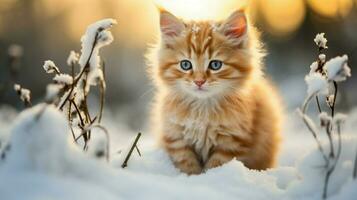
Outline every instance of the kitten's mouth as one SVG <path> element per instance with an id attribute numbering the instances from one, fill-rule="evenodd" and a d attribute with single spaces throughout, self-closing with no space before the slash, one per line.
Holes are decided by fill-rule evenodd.
<path id="1" fill-rule="evenodd" d="M 208 91 L 206 90 L 208 89 L 201 87 L 197 87 L 196 86 L 195 91 L 202 92 Z"/>

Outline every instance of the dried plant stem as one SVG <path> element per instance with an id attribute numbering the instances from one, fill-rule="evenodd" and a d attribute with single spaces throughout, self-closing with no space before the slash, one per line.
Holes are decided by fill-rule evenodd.
<path id="1" fill-rule="evenodd" d="M 81 126 L 84 126 L 84 121 L 82 116 L 78 107 L 74 101 L 75 100 L 70 100 L 71 102 L 74 106 L 79 117 L 81 124 Z"/>
<path id="2" fill-rule="evenodd" d="M 326 174 L 324 182 L 323 195 L 323 199 L 326 199 L 327 197 L 327 193 L 329 180 L 332 173 L 334 169 L 333 167 L 333 169 L 329 169 Z"/>
<path id="3" fill-rule="evenodd" d="M 120 166 L 123 168 L 127 167 L 127 164 L 135 147 L 137 146 L 137 143 L 141 135 L 141 133 L 139 132 L 136 137 L 134 142 L 129 151 L 122 165 Z"/>
<path id="4" fill-rule="evenodd" d="M 333 81 L 334 89 L 334 97 L 333 104 L 331 108 L 331 116 L 334 117 L 335 109 L 336 100 L 338 91 L 338 86 L 336 81 Z"/>
<path id="5" fill-rule="evenodd" d="M 341 128 L 339 123 L 337 126 L 338 140 L 338 144 L 336 156 L 330 154 L 330 158 L 327 166 L 327 170 L 324 182 L 323 195 L 323 199 L 326 199 L 327 197 L 327 192 L 329 180 L 331 175 L 334 171 L 335 169 L 341 154 L 342 147 L 341 134 Z M 332 141 L 330 141 L 330 146 L 332 143 L 332 147 L 331 145 L 330 148 L 333 148 L 333 145 Z M 330 163 L 333 161 L 333 164 Z M 330 150 L 333 151 L 333 149 Z"/>
<path id="6" fill-rule="evenodd" d="M 138 147 L 136 145 L 135 148 L 137 152 L 139 155 L 140 157 L 142 155 Z"/>
<path id="7" fill-rule="evenodd" d="M 84 126 L 85 126 L 84 120 L 78 107 L 72 98 L 70 101 L 74 106 L 76 110 L 78 116 L 80 120 L 80 127 L 83 131 L 84 130 Z M 83 149 L 85 150 L 87 146 L 88 139 L 87 132 L 83 132 L 86 133 L 82 135 L 82 134 L 73 140 L 76 142 L 77 142 L 81 135 L 82 136 L 83 136 L 84 144 L 84 145 Z"/>
<path id="8" fill-rule="evenodd" d="M 327 193 L 329 181 L 331 174 L 333 173 L 337 163 L 338 159 L 340 155 L 341 147 L 341 142 L 340 133 L 338 134 L 339 136 L 339 142 L 338 153 L 336 157 L 335 156 L 334 146 L 331 134 L 331 130 L 330 126 L 326 126 L 326 132 L 329 140 L 330 148 L 330 152 L 328 161 L 327 166 L 327 171 L 325 176 L 323 192 L 323 199 L 326 199 L 327 197 Z M 333 162 L 333 164 L 330 163 Z"/>
<path id="9" fill-rule="evenodd" d="M 105 89 L 104 84 L 102 81 L 100 84 L 100 108 L 98 117 L 98 121 L 100 124 L 103 114 L 105 99 Z"/>
<path id="10" fill-rule="evenodd" d="M 76 140 L 75 139 L 75 135 L 72 125 L 72 102 L 70 101 L 69 103 L 68 116 L 69 125 L 71 132 L 74 142 L 78 144 Z"/>
<path id="11" fill-rule="evenodd" d="M 323 112 L 322 111 L 319 101 L 319 98 L 317 94 L 316 96 L 316 102 L 319 113 Z"/>
<path id="12" fill-rule="evenodd" d="M 326 129 L 326 133 L 328 137 L 330 147 L 330 151 L 329 156 L 331 159 L 335 158 L 335 157 L 334 143 L 333 142 L 331 129 L 332 129 L 330 125 L 327 125 L 325 131 Z"/>
<path id="13" fill-rule="evenodd" d="M 84 112 L 87 124 L 88 123 L 92 123 L 92 121 L 89 111 L 88 107 L 87 100 L 88 95 L 86 91 L 87 84 L 88 70 L 86 70 L 84 80 L 83 78 L 83 83 L 84 99 L 81 105 L 81 107 Z M 91 135 L 91 130 L 89 130 L 87 136 L 88 140 L 90 139 Z"/>
<path id="14" fill-rule="evenodd" d="M 106 78 L 105 73 L 105 63 L 103 60 L 102 65 L 102 70 L 103 76 L 103 80 L 100 81 L 100 108 L 98 116 L 99 116 L 98 118 L 98 122 L 100 123 L 102 119 L 104 109 L 105 99 L 105 82 Z"/>
<path id="15" fill-rule="evenodd" d="M 69 99 L 72 94 L 73 91 L 75 87 L 85 72 L 86 71 L 88 71 L 89 66 L 90 68 L 89 62 L 91 58 L 94 51 L 95 47 L 97 43 L 99 32 L 97 31 L 96 33 L 94 42 L 93 42 L 91 50 L 85 65 L 81 70 L 79 74 L 75 79 L 72 84 L 71 90 L 70 91 L 63 102 L 61 104 L 59 108 L 61 110 L 62 110 L 64 106 Z"/>
<path id="16" fill-rule="evenodd" d="M 304 103 L 301 110 L 302 110 L 303 118 L 302 116 L 303 121 L 309 130 L 310 132 L 313 136 L 315 140 L 319 150 L 324 159 L 327 164 L 328 162 L 328 158 L 324 152 L 324 148 L 323 150 L 322 145 L 313 127 L 311 127 L 308 121 L 308 117 L 309 118 L 306 114 L 306 112 L 308 108 L 309 103 L 313 98 L 313 97 L 317 95 L 317 93 L 313 93 L 305 99 Z"/>
<path id="17" fill-rule="evenodd" d="M 26 101 L 28 100 L 24 101 L 24 104 L 26 108 L 32 107 L 32 105 L 31 101 Z"/>
<path id="18" fill-rule="evenodd" d="M 336 155 L 335 154 L 334 144 L 332 138 L 333 124 L 326 126 L 326 133 L 328 137 L 330 148 L 330 152 L 328 161 L 327 170 L 324 183 L 323 195 L 323 199 L 327 199 L 327 193 L 329 181 L 331 175 L 334 171 L 335 169 L 341 153 L 342 148 L 341 137 L 341 129 L 340 124 L 337 124 L 338 142 L 338 147 Z M 334 117 L 335 111 L 336 100 L 338 91 L 338 86 L 336 81 L 333 81 L 334 91 L 334 98 L 332 104 L 333 105 L 330 105 L 332 119 Z M 330 163 L 333 162 L 332 164 Z"/>

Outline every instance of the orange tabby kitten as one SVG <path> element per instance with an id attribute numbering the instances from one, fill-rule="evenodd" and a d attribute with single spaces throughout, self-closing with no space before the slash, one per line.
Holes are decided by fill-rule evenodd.
<path id="1" fill-rule="evenodd" d="M 161 42 L 154 48 L 150 60 L 150 74 L 158 89 L 152 111 L 153 125 L 161 143 L 178 169 L 188 174 L 198 174 L 208 169 L 219 166 L 235 158 L 243 162 L 245 166 L 254 169 L 265 169 L 273 167 L 276 157 L 279 140 L 281 121 L 281 105 L 274 88 L 263 76 L 260 61 L 262 57 L 261 49 L 254 26 L 250 25 L 244 12 L 240 10 L 233 13 L 227 20 L 220 22 L 203 21 L 195 22 L 185 22 L 166 11 L 160 11 Z"/>

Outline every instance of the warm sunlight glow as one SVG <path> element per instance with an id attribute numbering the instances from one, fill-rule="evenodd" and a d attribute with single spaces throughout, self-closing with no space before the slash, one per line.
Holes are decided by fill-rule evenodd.
<path id="1" fill-rule="evenodd" d="M 76 38 L 80 38 L 82 34 L 86 29 L 87 25 L 91 22 L 100 19 L 102 15 L 103 17 L 103 11 L 100 7 L 100 3 L 96 1 L 92 0 L 87 0 L 91 6 L 82 7 L 80 12 L 78 12 L 78 8 L 80 8 L 82 4 L 82 2 L 80 1 L 76 1 L 72 3 L 72 8 L 71 6 L 69 10 L 68 8 L 68 13 L 65 17 L 67 20 L 67 27 L 69 34 L 73 40 Z"/>
<path id="2" fill-rule="evenodd" d="M 305 15 L 305 8 L 303 0 L 260 0 L 260 8 L 263 15 L 265 21 L 269 28 L 267 30 L 272 33 L 278 35 L 284 35 L 292 32 L 296 30 L 300 26 L 304 19 Z"/>
<path id="3" fill-rule="evenodd" d="M 117 34 L 118 37 L 127 39 L 124 40 L 132 45 L 144 45 L 154 37 L 155 33 L 155 26 L 157 21 L 156 17 L 158 13 L 152 1 L 135 0 L 117 1 L 109 2 L 104 4 L 102 1 L 94 0 L 72 0 L 70 8 L 67 3 L 66 15 L 64 17 L 66 22 L 65 27 L 67 32 L 72 39 L 76 40 L 81 37 L 86 28 L 91 22 L 104 18 L 109 18 L 107 17 L 115 18 L 121 26 L 117 26 L 113 27 L 113 33 Z M 48 6 L 50 10 L 56 10 L 56 4 L 50 4 L 49 2 Z M 54 0 L 46 0 L 53 2 Z M 55 0 L 60 2 L 62 0 Z M 121 28 L 125 26 L 125 29 Z"/>
<path id="4" fill-rule="evenodd" d="M 12 0 L 0 0 L 0 12 L 9 10 L 10 9 L 16 4 L 16 1 Z"/>
<path id="5" fill-rule="evenodd" d="M 190 20 L 211 19 L 211 20 L 218 19 L 222 19 L 228 16 L 230 12 L 235 10 L 241 8 L 245 1 L 229 0 L 153 0 L 157 5 L 171 12 L 177 16 L 186 19 Z"/>
<path id="6" fill-rule="evenodd" d="M 35 12 L 39 15 L 47 16 L 52 20 L 62 20 L 63 24 L 64 34 L 75 40 L 81 36 L 87 25 L 94 21 L 104 18 L 111 17 L 117 19 L 120 26 L 113 28 L 113 32 L 122 38 L 126 38 L 125 42 L 135 45 L 141 46 L 156 39 L 158 28 L 158 11 L 155 6 L 162 7 L 177 16 L 186 20 L 222 20 L 226 18 L 234 11 L 243 7 L 246 9 L 251 21 L 256 22 L 260 25 L 265 25 L 264 31 L 276 36 L 289 35 L 295 32 L 301 25 L 305 18 L 306 9 L 311 9 L 319 15 L 332 18 L 342 17 L 347 15 L 352 9 L 354 0 L 247 0 L 124 0 L 110 1 L 106 2 L 95 0 L 42 0 L 34 3 Z M 19 0 L 0 0 L 0 11 L 5 11 L 17 5 L 21 5 Z M 1 18 L 0 25 L 5 26 Z M 58 17 L 60 15 L 64 16 L 62 18 Z M 2 31 L 5 27 L 0 27 Z"/>
<path id="7" fill-rule="evenodd" d="M 322 0 L 324 1 L 318 0 L 308 0 L 308 2 L 310 6 L 314 11 L 323 16 L 328 17 L 343 17 L 347 15 L 350 11 L 353 5 L 353 1 L 351 0 Z"/>

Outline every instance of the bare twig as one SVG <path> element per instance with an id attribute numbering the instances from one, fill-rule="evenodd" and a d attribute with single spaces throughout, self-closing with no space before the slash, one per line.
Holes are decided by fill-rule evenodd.
<path id="1" fill-rule="evenodd" d="M 98 121 L 100 124 L 102 117 L 104 108 L 105 98 L 105 63 L 104 60 L 102 64 L 103 80 L 100 81 L 100 106 Z"/>
<path id="2" fill-rule="evenodd" d="M 336 100 L 338 91 L 338 86 L 336 81 L 333 81 L 334 89 L 334 97 L 333 104 L 331 108 L 331 116 L 334 117 L 335 109 Z"/>
<path id="3" fill-rule="evenodd" d="M 317 94 L 316 96 L 316 102 L 319 113 L 323 112 L 322 111 L 319 101 L 319 98 Z"/>
<path id="4" fill-rule="evenodd" d="M 141 157 L 142 154 L 141 153 L 138 147 L 137 146 L 136 144 L 135 148 L 140 157 Z"/>
<path id="5" fill-rule="evenodd" d="M 325 129 L 326 131 L 326 133 L 328 137 L 330 147 L 330 151 L 329 156 L 331 159 L 335 158 L 335 154 L 334 145 L 332 137 L 331 126 L 333 125 L 328 124 Z"/>
<path id="6" fill-rule="evenodd" d="M 72 103 L 70 100 L 68 108 L 68 117 L 69 125 L 72 135 L 73 139 L 75 142 L 76 144 L 77 142 L 75 139 L 75 135 L 71 122 L 72 124 L 72 117 L 71 119 L 72 115 Z"/>
<path id="7" fill-rule="evenodd" d="M 83 118 L 81 114 L 81 112 L 76 104 L 72 98 L 70 101 L 74 106 L 78 116 L 80 120 L 80 127 L 83 131 L 84 129 L 85 124 Z M 74 139 L 74 140 L 77 144 L 77 140 L 81 137 L 80 136 L 83 136 L 84 144 L 84 145 L 83 149 L 85 150 L 87 146 L 88 139 L 87 132 L 83 132 L 86 134 L 81 134 L 81 135 Z"/>
<path id="8" fill-rule="evenodd" d="M 310 126 L 309 121 L 308 123 L 309 118 L 306 114 L 306 112 L 308 108 L 309 103 L 313 98 L 313 97 L 317 95 L 317 93 L 313 93 L 315 94 L 312 94 L 306 98 L 303 105 L 301 111 L 302 109 L 303 118 L 302 116 L 303 121 L 313 136 L 316 142 L 318 149 L 323 157 L 323 158 L 327 165 L 328 161 L 328 158 L 325 153 L 321 143 L 313 127 Z"/>
<path id="9" fill-rule="evenodd" d="M 329 180 L 331 175 L 334 171 L 336 167 L 341 154 L 342 147 L 341 134 L 341 129 L 340 124 L 337 124 L 338 141 L 338 145 L 337 152 L 335 157 L 331 157 L 331 159 L 329 159 L 329 163 L 325 178 L 324 184 L 323 195 L 323 199 L 326 199 L 327 197 L 327 192 Z M 333 164 L 330 166 L 329 166 L 332 161 L 333 161 Z M 331 140 L 330 145 L 331 143 L 333 144 Z"/>
<path id="10" fill-rule="evenodd" d="M 334 171 L 341 153 L 341 140 L 340 125 L 338 125 L 338 148 L 336 156 L 335 155 L 334 145 L 331 134 L 331 129 L 329 124 L 327 127 L 326 125 L 326 132 L 329 140 L 330 148 L 330 152 L 327 166 L 327 170 L 324 182 L 323 195 L 323 199 L 326 199 L 327 197 L 327 192 L 329 181 L 331 175 Z M 333 162 L 332 164 L 330 163 Z"/>
<path id="11" fill-rule="evenodd" d="M 333 168 L 329 169 L 328 170 L 325 177 L 323 191 L 323 199 L 326 199 L 327 197 L 327 193 L 329 180 L 331 175 L 334 170 L 334 166 Z"/>
<path id="12" fill-rule="evenodd" d="M 135 147 L 137 146 L 137 143 L 141 135 L 141 133 L 139 132 L 136 137 L 134 142 L 129 151 L 122 165 L 120 166 L 123 168 L 127 167 L 127 164 Z"/>
<path id="13" fill-rule="evenodd" d="M 330 148 L 330 152 L 328 161 L 327 170 L 324 183 L 323 195 L 323 199 L 327 199 L 327 193 L 329 181 L 331 175 L 334 171 L 335 169 L 340 156 L 342 147 L 341 140 L 341 131 L 340 124 L 337 124 L 338 142 L 338 147 L 336 155 L 335 154 L 334 144 L 332 138 L 333 124 L 329 124 L 326 128 L 326 133 L 328 137 Z M 338 86 L 336 81 L 333 81 L 334 89 L 334 95 L 332 105 L 330 105 L 332 119 L 334 117 L 335 111 L 336 100 L 338 91 Z M 333 164 L 330 163 L 333 162 Z"/>
<path id="14" fill-rule="evenodd" d="M 71 102 L 74 106 L 76 110 L 78 117 L 79 115 L 80 122 L 82 127 L 84 127 L 84 121 L 80 111 L 78 107 L 74 101 L 75 100 L 70 100 Z"/>

